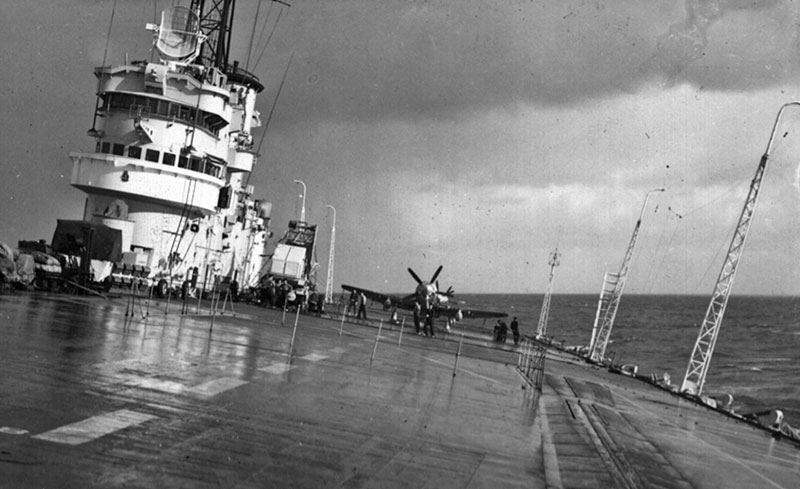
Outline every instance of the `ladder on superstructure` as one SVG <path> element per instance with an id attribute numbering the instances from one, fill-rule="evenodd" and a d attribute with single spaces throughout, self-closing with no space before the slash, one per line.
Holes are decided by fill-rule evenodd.
<path id="1" fill-rule="evenodd" d="M 559 265 L 559 255 L 557 247 L 552 253 L 549 260 L 550 270 L 548 283 L 545 294 L 537 328 L 536 338 L 539 339 L 545 336 L 549 314 L 550 302 L 552 291 L 552 287 L 554 276 L 554 268 Z"/>
<path id="2" fill-rule="evenodd" d="M 715 286 L 710 302 L 691 356 L 680 391 L 691 394 L 700 395 L 704 386 L 706 377 L 719 332 L 720 327 L 738 267 L 755 210 L 758 197 L 776 130 L 784 110 L 790 105 L 800 105 L 800 102 L 790 102 L 782 106 L 777 115 L 766 150 L 759 163 L 735 231 L 724 262 Z"/>
<path id="3" fill-rule="evenodd" d="M 597 362 L 603 361 L 614 321 L 622 295 L 642 220 L 650 194 L 654 192 L 663 192 L 665 189 L 654 189 L 647 193 L 624 258 L 619 273 L 615 274 L 606 273 L 599 303 L 598 310 L 592 334 L 589 355 L 590 359 Z"/>

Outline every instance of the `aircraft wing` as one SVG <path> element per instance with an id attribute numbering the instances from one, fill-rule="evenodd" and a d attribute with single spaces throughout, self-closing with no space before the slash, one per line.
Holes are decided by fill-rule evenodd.
<path id="1" fill-rule="evenodd" d="M 455 317 L 460 313 L 463 318 L 473 319 L 490 318 L 497 318 L 508 317 L 507 313 L 491 311 L 487 311 L 468 309 L 464 309 L 451 306 L 441 306 L 437 307 L 437 312 L 440 316 Z"/>
<path id="2" fill-rule="evenodd" d="M 342 285 L 342 289 L 349 292 L 363 293 L 368 299 L 385 305 L 389 301 L 392 306 L 405 309 L 409 309 L 413 306 L 405 300 L 406 298 L 381 293 L 349 285 Z"/>

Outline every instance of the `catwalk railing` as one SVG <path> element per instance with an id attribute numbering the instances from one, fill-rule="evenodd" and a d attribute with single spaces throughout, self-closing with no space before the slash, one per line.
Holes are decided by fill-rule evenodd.
<path id="1" fill-rule="evenodd" d="M 544 366 L 547 348 L 543 344 L 524 337 L 517 350 L 518 356 L 518 361 L 517 368 L 525 379 L 537 390 L 541 391 L 542 387 L 544 371 Z"/>

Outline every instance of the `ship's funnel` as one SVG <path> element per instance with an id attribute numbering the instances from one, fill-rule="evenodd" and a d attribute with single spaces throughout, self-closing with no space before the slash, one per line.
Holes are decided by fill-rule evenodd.
<path id="1" fill-rule="evenodd" d="M 162 12 L 162 18 L 155 45 L 160 53 L 169 60 L 178 61 L 197 54 L 200 42 L 199 19 L 197 15 L 186 7 L 172 7 Z"/>

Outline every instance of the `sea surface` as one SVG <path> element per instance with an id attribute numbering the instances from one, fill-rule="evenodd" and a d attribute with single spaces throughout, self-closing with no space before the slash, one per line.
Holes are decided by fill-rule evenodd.
<path id="1" fill-rule="evenodd" d="M 792 426 L 800 427 L 800 297 L 731 296 L 723 319 L 702 394 L 714 396 L 729 393 L 734 396 L 734 410 L 742 414 L 771 409 L 781 409 Z M 607 355 L 615 354 L 616 362 L 638 364 L 640 374 L 669 374 L 673 385 L 681 385 L 701 326 L 710 302 L 710 296 L 650 295 L 622 296 L 610 339 Z M 598 295 L 552 295 L 547 330 L 548 336 L 567 345 L 588 345 L 597 308 Z M 459 294 L 457 298 L 465 307 L 502 311 L 519 318 L 522 335 L 535 335 L 543 300 L 543 295 L 501 294 Z"/>

